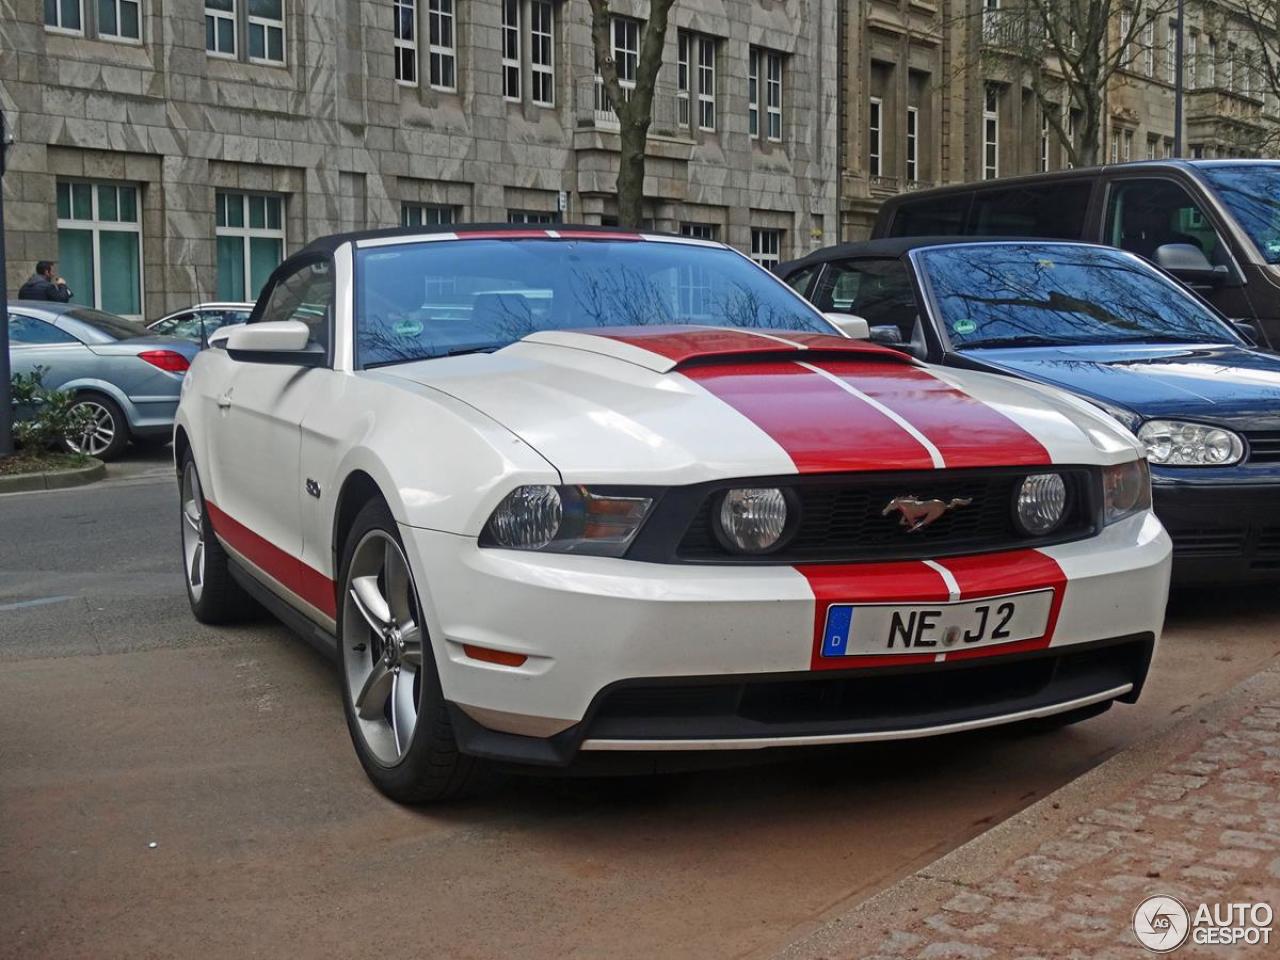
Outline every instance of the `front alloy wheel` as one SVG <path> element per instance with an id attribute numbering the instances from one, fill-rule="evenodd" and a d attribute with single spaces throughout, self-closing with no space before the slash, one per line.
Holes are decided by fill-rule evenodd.
<path id="1" fill-rule="evenodd" d="M 203 498 L 198 475 L 193 459 L 187 459 L 182 475 L 181 484 L 182 545 L 187 585 L 193 605 L 199 604 L 203 593 L 205 561 Z"/>
<path id="2" fill-rule="evenodd" d="M 94 394 L 83 396 L 73 404 L 72 411 L 87 414 L 83 430 L 64 439 L 63 444 L 73 453 L 90 456 L 106 461 L 116 459 L 125 449 L 129 441 L 129 429 L 123 413 L 117 404 L 106 397 Z"/>
<path id="3" fill-rule="evenodd" d="M 356 547 L 348 570 L 343 612 L 344 664 L 348 691 L 362 738 L 379 762 L 389 767 L 398 764 L 410 748 L 418 719 L 421 690 L 422 635 L 406 559 L 398 544 L 385 532 L 376 530 L 368 532 Z"/>

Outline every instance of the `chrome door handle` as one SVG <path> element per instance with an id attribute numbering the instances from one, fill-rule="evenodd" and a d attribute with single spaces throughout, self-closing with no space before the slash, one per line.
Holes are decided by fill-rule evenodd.
<path id="1" fill-rule="evenodd" d="M 229 391 L 228 393 L 224 394 L 217 399 L 217 406 L 221 409 L 226 409 L 231 407 L 231 396 Z"/>

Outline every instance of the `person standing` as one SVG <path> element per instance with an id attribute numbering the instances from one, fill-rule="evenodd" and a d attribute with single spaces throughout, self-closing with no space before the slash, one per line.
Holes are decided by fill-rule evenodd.
<path id="1" fill-rule="evenodd" d="M 54 270 L 56 262 L 43 260 L 36 263 L 36 273 L 23 284 L 18 293 L 18 298 L 24 300 L 44 300 L 63 303 L 69 302 L 73 295 L 62 277 L 55 277 Z"/>

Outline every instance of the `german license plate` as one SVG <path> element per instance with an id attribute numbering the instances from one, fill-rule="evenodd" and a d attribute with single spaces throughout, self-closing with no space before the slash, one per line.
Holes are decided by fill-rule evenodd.
<path id="1" fill-rule="evenodd" d="M 833 604 L 828 608 L 822 647 L 823 657 L 845 657 L 932 653 L 937 654 L 1016 642 L 1041 637 L 1046 631 L 1055 591 L 1046 589 L 968 601 L 925 604 Z"/>

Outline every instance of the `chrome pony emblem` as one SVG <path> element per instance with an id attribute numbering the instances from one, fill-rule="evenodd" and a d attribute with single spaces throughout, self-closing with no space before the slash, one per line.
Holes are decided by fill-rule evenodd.
<path id="1" fill-rule="evenodd" d="M 972 503 L 972 498 L 955 498 L 949 501 L 934 499 L 923 501 L 911 496 L 903 496 L 892 499 L 882 511 L 882 516 L 888 516 L 896 511 L 900 514 L 900 525 L 907 528 L 908 533 L 916 532 L 930 525 L 952 510 L 968 506 Z"/>

